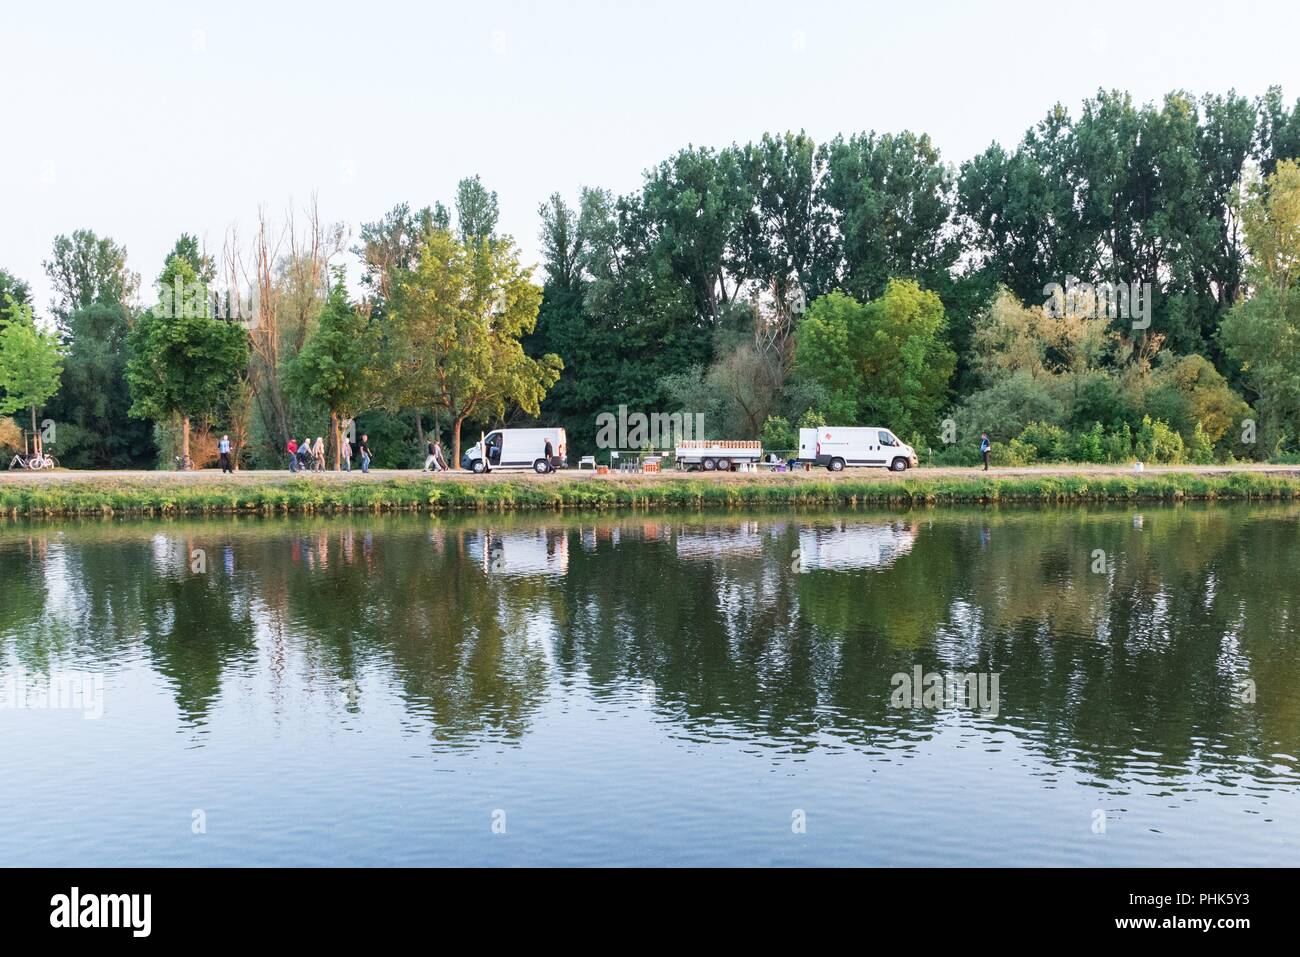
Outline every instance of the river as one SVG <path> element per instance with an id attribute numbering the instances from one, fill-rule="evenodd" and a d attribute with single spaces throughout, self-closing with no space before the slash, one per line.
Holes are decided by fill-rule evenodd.
<path id="1" fill-rule="evenodd" d="M 0 523 L 0 865 L 776 864 L 887 865 L 1294 865 L 1300 842 L 1300 509 L 1286 505 L 585 516 L 363 517 Z"/>

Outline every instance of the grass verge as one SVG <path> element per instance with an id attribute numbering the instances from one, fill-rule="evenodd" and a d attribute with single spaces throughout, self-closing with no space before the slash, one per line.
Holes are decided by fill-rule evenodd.
<path id="1" fill-rule="evenodd" d="M 406 511 L 427 512 L 546 510 L 683 509 L 806 506 L 876 506 L 905 507 L 934 505 L 1287 500 L 1300 499 L 1300 477 L 1244 473 L 1217 474 L 1163 473 L 1125 476 L 1014 476 L 973 479 L 922 476 L 863 480 L 719 481 L 706 478 L 667 478 L 654 482 L 624 483 L 614 480 L 556 478 L 553 482 L 514 480 L 467 482 L 424 477 L 339 483 L 277 482 L 238 484 L 160 482 L 156 484 L 116 483 L 111 480 L 0 486 L 0 514 L 16 517 L 48 517 L 104 515 L 304 514 Z"/>

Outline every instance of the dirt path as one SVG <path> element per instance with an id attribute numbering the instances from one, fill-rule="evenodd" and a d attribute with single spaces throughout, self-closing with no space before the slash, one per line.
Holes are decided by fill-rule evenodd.
<path id="1" fill-rule="evenodd" d="M 845 480 L 863 481 L 896 479 L 901 476 L 882 469 L 852 469 L 836 474 L 824 469 L 786 473 L 686 473 L 670 471 L 658 474 L 611 473 L 604 475 L 570 469 L 552 475 L 518 472 L 477 475 L 467 472 L 453 472 L 430 476 L 415 470 L 372 469 L 367 475 L 358 471 L 291 474 L 286 470 L 245 470 L 229 476 L 213 468 L 186 473 L 165 471 L 82 471 L 61 469 L 52 472 L 0 471 L 0 483 L 17 484 L 87 483 L 150 487 L 207 483 L 255 484 L 309 482 L 349 483 L 397 479 L 433 478 L 444 481 L 475 482 L 511 481 L 545 483 L 563 479 L 638 484 L 649 484 L 685 477 L 721 482 L 774 482 Z M 902 478 L 957 478 L 966 479 L 1059 476 L 1107 477 L 1177 473 L 1222 476 L 1239 473 L 1300 477 L 1300 465 L 1245 464 L 1228 466 L 1148 466 L 1139 474 L 1131 467 L 1107 465 L 994 468 L 985 473 L 981 468 L 929 467 L 908 471 Z"/>

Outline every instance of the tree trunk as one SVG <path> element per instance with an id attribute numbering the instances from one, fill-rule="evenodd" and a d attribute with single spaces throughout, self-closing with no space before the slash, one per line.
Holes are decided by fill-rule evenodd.
<path id="1" fill-rule="evenodd" d="M 330 414 L 331 432 L 331 437 L 333 448 L 334 470 L 340 472 L 341 464 L 341 442 L 339 417 L 337 411 L 332 410 Z"/>
<path id="2" fill-rule="evenodd" d="M 464 418 L 462 415 L 454 419 L 452 430 L 453 454 L 453 460 L 450 464 L 452 470 L 460 470 L 461 454 L 461 429 Z"/>
<path id="3" fill-rule="evenodd" d="M 423 425 L 422 412 L 416 409 L 415 416 L 415 422 L 417 429 L 418 448 L 422 457 L 424 455 L 425 445 L 425 434 Z"/>
<path id="4" fill-rule="evenodd" d="M 37 428 L 37 417 L 36 405 L 31 406 L 31 417 L 33 437 L 33 447 L 37 456 L 42 455 L 42 442 L 41 435 Z"/>
<path id="5" fill-rule="evenodd" d="M 190 416 L 187 414 L 182 416 L 181 457 L 181 469 L 188 469 L 190 460 Z"/>

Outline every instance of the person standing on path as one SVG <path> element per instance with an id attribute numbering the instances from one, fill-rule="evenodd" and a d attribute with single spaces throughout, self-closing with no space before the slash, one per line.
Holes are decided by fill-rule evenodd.
<path id="1" fill-rule="evenodd" d="M 980 451 L 983 461 L 983 471 L 989 471 L 989 464 L 991 445 L 987 432 L 981 433 Z"/>
<path id="2" fill-rule="evenodd" d="M 289 469 L 291 473 L 296 473 L 297 469 L 297 455 L 298 447 L 297 440 L 291 437 L 288 442 L 287 447 L 289 458 Z"/>
<path id="3" fill-rule="evenodd" d="M 358 445 L 358 450 L 361 460 L 361 469 L 363 473 L 367 475 L 372 456 L 370 448 L 368 444 L 368 435 L 363 434 Z"/>
<path id="4" fill-rule="evenodd" d="M 223 435 L 219 442 L 218 447 L 221 469 L 223 473 L 229 473 L 233 474 L 233 470 L 231 460 L 231 444 L 228 435 Z"/>
<path id="5" fill-rule="evenodd" d="M 326 467 L 325 456 L 325 448 L 322 436 L 318 436 L 315 441 L 313 448 L 314 470 L 320 472 L 324 472 Z"/>
<path id="6" fill-rule="evenodd" d="M 352 444 L 346 434 L 342 436 L 341 447 L 341 457 L 343 468 L 347 473 L 351 471 Z"/>

